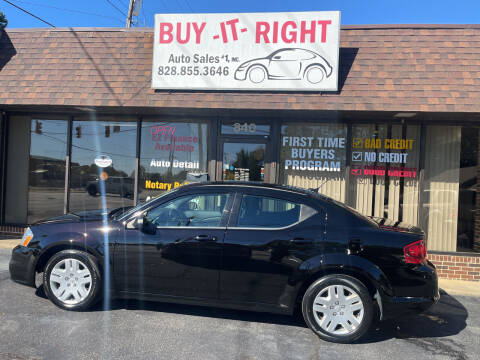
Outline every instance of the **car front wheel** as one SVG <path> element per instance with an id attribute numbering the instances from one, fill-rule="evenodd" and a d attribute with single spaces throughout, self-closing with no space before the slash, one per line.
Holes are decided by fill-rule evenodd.
<path id="1" fill-rule="evenodd" d="M 92 257 L 88 254 L 82 251 L 74 250 L 66 250 L 58 253 L 51 257 L 45 268 L 43 276 L 43 285 L 48 298 L 55 304 L 63 309 L 79 311 L 87 308 L 95 303 L 98 298 L 100 287 L 100 272 Z"/>
<path id="2" fill-rule="evenodd" d="M 261 66 L 254 66 L 249 70 L 248 75 L 249 80 L 254 83 L 260 83 L 264 81 L 267 77 L 267 73 L 265 69 Z"/>
<path id="3" fill-rule="evenodd" d="M 302 303 L 302 310 L 303 316 L 309 328 L 317 334 L 323 340 L 340 343 L 350 343 L 358 339 L 368 331 L 372 323 L 374 309 L 372 300 L 367 288 L 359 281 L 352 277 L 344 275 L 328 275 L 312 283 L 305 293 Z"/>

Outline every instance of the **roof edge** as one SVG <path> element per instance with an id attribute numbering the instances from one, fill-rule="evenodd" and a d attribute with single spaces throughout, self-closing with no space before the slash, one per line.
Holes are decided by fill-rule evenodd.
<path id="1" fill-rule="evenodd" d="M 342 25 L 341 30 L 353 30 L 396 29 L 480 29 L 480 24 L 361 24 L 357 25 Z M 11 32 L 41 32 L 45 31 L 58 32 L 69 32 L 73 31 L 78 32 L 142 32 L 153 32 L 153 27 L 131 28 L 119 28 L 115 27 L 111 28 L 105 27 L 63 27 L 61 28 L 9 28 L 4 30 L 8 33 Z"/>

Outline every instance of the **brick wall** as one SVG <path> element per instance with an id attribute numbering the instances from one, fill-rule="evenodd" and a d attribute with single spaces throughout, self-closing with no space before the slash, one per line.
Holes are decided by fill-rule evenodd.
<path id="1" fill-rule="evenodd" d="M 476 255 L 471 256 L 455 254 L 434 254 L 428 253 L 428 259 L 436 266 L 438 275 L 440 278 L 472 281 L 480 281 L 480 256 Z"/>

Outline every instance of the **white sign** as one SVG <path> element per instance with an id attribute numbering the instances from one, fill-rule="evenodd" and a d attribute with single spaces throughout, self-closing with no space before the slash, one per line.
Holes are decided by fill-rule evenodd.
<path id="1" fill-rule="evenodd" d="M 152 88 L 161 89 L 247 90 L 336 91 L 338 87 L 340 11 L 325 12 L 214 14 L 155 14 L 152 80 Z"/>
<path id="2" fill-rule="evenodd" d="M 108 155 L 99 155 L 94 159 L 94 163 L 99 167 L 103 168 L 107 167 L 111 165 L 113 161 L 112 160 Z"/>

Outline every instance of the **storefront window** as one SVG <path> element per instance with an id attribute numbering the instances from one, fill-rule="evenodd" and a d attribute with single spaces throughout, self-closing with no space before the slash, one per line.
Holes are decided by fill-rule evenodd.
<path id="1" fill-rule="evenodd" d="M 457 251 L 469 251 L 474 250 L 480 253 L 480 240 L 478 236 L 475 242 L 475 223 L 476 205 L 478 181 L 477 172 L 479 151 L 479 128 L 463 127 L 461 133 L 460 167 L 459 180 L 459 204 L 457 238 Z"/>
<path id="2" fill-rule="evenodd" d="M 461 141 L 461 126 L 427 126 L 426 133 L 425 172 L 424 181 L 422 185 L 422 228 L 427 232 L 428 246 L 429 250 L 455 251 L 457 242 L 458 209 L 459 187 L 459 172 Z"/>
<path id="3" fill-rule="evenodd" d="M 72 128 L 71 186 L 70 199 L 70 211 L 75 212 L 94 209 L 103 209 L 103 195 L 105 195 L 105 204 L 107 208 L 114 208 L 133 205 L 135 168 L 136 150 L 136 131 L 137 125 L 136 121 L 121 121 L 117 119 L 100 119 L 95 121 L 83 120 L 74 120 Z"/>
<path id="4" fill-rule="evenodd" d="M 321 125 L 292 123 L 282 126 L 281 131 L 280 156 L 280 183 L 305 188 L 316 188 L 321 193 L 340 201 L 345 201 L 345 174 L 347 125 L 329 124 Z"/>
<path id="5" fill-rule="evenodd" d="M 405 221 L 414 225 L 418 224 L 418 209 L 419 199 L 418 184 L 419 172 L 420 126 L 412 126 L 372 124 L 352 126 L 352 147 L 349 194 L 350 205 L 367 216 L 384 217 L 399 221 Z"/>
<path id="6" fill-rule="evenodd" d="M 157 122 L 144 120 L 142 124 L 140 165 L 139 176 L 139 199 L 143 200 L 150 196 L 154 196 L 182 185 L 191 178 L 206 180 L 207 168 L 207 124 L 188 122 Z"/>
<path id="7" fill-rule="evenodd" d="M 28 205 L 27 222 L 30 223 L 46 218 L 56 216 L 63 214 L 64 208 L 65 176 L 65 163 L 67 147 L 67 138 L 68 120 L 49 120 L 33 119 L 31 122 L 31 128 L 30 132 L 31 136 L 30 148 L 29 171 L 28 179 L 29 183 L 28 194 Z"/>

